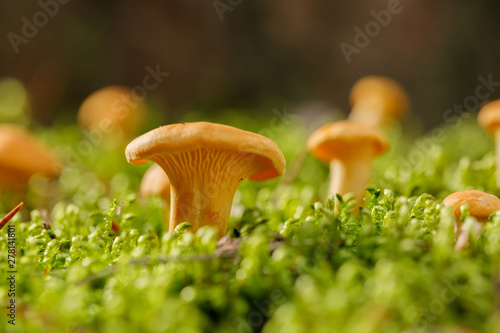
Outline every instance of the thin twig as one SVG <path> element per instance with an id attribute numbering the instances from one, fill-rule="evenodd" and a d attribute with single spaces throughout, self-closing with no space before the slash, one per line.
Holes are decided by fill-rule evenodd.
<path id="1" fill-rule="evenodd" d="M 0 230 L 13 218 L 16 213 L 20 210 L 24 203 L 22 201 L 21 203 L 5 216 L 0 222 Z"/>

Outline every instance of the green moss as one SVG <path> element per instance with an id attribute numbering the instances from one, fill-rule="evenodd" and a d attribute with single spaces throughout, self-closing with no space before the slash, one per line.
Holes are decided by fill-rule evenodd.
<path id="1" fill-rule="evenodd" d="M 348 197 L 340 198 L 339 215 L 333 213 L 334 197 L 325 200 L 328 176 L 328 168 L 303 152 L 307 129 L 300 119 L 292 118 L 281 128 L 270 132 L 286 156 L 291 176 L 264 183 L 243 182 L 236 196 L 228 235 L 239 240 L 239 246 L 228 252 L 218 253 L 215 230 L 204 228 L 193 236 L 188 225 L 182 225 L 171 235 L 165 231 L 163 202 L 158 198 L 137 198 L 137 189 L 146 166 L 129 166 L 121 151 L 109 153 L 94 145 L 92 155 L 66 167 L 60 182 L 32 181 L 28 195 L 29 214 L 8 223 L 16 225 L 17 271 L 17 318 L 15 327 L 7 324 L 5 318 L 0 325 L 10 332 L 253 332 L 435 332 L 447 328 L 470 327 L 482 332 L 500 332 L 500 215 L 495 215 L 466 251 L 454 251 L 453 217 L 439 201 L 451 192 L 472 188 L 500 194 L 495 185 L 493 145 L 475 124 L 465 121 L 459 129 L 445 129 L 443 141 L 428 135 L 415 142 L 401 136 L 402 130 L 391 131 L 392 152 L 376 162 L 364 208 L 357 207 Z M 63 153 L 86 139 L 74 135 L 74 129 L 57 128 L 43 133 L 44 139 Z M 258 132 L 270 119 L 238 119 L 224 115 L 215 120 Z M 4 228 L 0 241 L 0 267 L 7 267 L 7 236 Z M 0 305 L 5 309 L 8 301 L 8 280 L 0 280 Z M 46 215 L 39 207 L 51 208 Z"/>

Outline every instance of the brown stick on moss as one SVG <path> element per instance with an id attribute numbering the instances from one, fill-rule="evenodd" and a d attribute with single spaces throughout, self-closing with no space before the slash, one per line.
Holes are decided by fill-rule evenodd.
<path id="1" fill-rule="evenodd" d="M 22 202 L 17 206 L 3 218 L 0 222 L 0 230 L 9 222 L 20 209 L 23 205 L 24 203 Z"/>

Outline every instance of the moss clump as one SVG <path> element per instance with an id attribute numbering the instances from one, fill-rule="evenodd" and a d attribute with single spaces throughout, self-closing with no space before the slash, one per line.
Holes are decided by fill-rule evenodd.
<path id="1" fill-rule="evenodd" d="M 393 151 L 376 163 L 364 208 L 357 207 L 349 197 L 341 198 L 338 216 L 333 213 L 334 197 L 321 200 L 327 185 L 328 167 L 296 151 L 305 141 L 305 126 L 296 119 L 288 122 L 274 138 L 287 157 L 291 173 L 293 164 L 300 166 L 292 179 L 263 183 L 243 182 L 236 195 L 227 239 L 217 242 L 216 230 L 204 228 L 193 236 L 187 224 L 180 225 L 172 235 L 165 232 L 162 198 L 145 199 L 136 197 L 139 181 L 146 168 L 127 165 L 122 153 L 110 154 L 96 146 L 91 156 L 67 167 L 57 184 L 33 179 L 28 196 L 31 213 L 8 223 L 16 226 L 17 311 L 16 326 L 8 325 L 5 319 L 0 325 L 8 332 L 279 332 L 439 332 L 469 328 L 482 332 L 500 332 L 500 216 L 492 216 L 480 236 L 466 251 L 454 251 L 453 218 L 449 209 L 440 204 L 442 198 L 451 192 L 472 188 L 500 195 L 495 187 L 492 144 L 476 125 L 465 123 L 458 129 L 444 129 L 445 139 L 437 142 L 430 136 L 422 136 L 427 148 L 420 158 L 408 158 L 421 149 L 418 145 L 392 132 Z M 56 129 L 43 133 L 44 139 L 62 151 L 84 140 L 63 129 Z M 225 117 L 218 121 L 258 132 L 266 120 L 247 120 L 243 125 Z M 2 230 L 0 241 L 0 267 L 7 267 L 7 234 Z M 9 301 L 7 279 L 0 280 L 0 305 L 5 308 Z M 50 189 L 51 196 L 41 195 Z M 470 145 L 478 148 L 471 153 Z"/>

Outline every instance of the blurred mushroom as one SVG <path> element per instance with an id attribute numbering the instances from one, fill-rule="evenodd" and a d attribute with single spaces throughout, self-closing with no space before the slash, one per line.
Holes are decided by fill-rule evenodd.
<path id="1" fill-rule="evenodd" d="M 119 86 L 110 86 L 101 89 L 93 93 L 84 100 L 78 112 L 78 122 L 81 127 L 90 132 L 89 136 L 98 143 L 103 142 L 110 147 L 116 147 L 126 143 L 135 133 L 138 129 L 144 114 L 144 104 L 138 99 L 130 88 Z"/>
<path id="2" fill-rule="evenodd" d="M 409 99 L 403 87 L 395 81 L 389 78 L 380 76 L 366 76 L 357 81 L 352 88 L 350 94 L 350 102 L 352 110 L 349 116 L 349 120 L 363 122 L 372 125 L 379 126 L 394 120 L 401 120 L 406 114 L 409 107 Z"/>
<path id="3" fill-rule="evenodd" d="M 312 134 L 309 138 L 307 144 L 310 153 L 323 162 L 330 164 L 330 184 L 329 193 L 344 195 L 348 193 L 354 193 L 356 201 L 361 204 L 364 197 L 365 188 L 369 180 L 372 160 L 378 155 L 386 151 L 389 147 L 389 143 L 386 137 L 380 130 L 373 126 L 362 123 L 347 121 L 340 121 L 325 125 Z"/>
<path id="4" fill-rule="evenodd" d="M 455 192 L 444 199 L 443 204 L 447 207 L 454 207 L 452 212 L 455 217 L 455 232 L 457 235 L 457 239 L 455 249 L 458 250 L 466 248 L 469 243 L 469 234 L 467 230 L 463 230 L 463 223 L 460 219 L 462 205 L 469 204 L 469 215 L 473 217 L 478 221 L 474 225 L 474 234 L 477 236 L 487 221 L 489 216 L 494 212 L 500 210 L 500 199 L 494 195 L 488 194 L 484 192 L 476 190 L 467 190 L 465 191 Z"/>
<path id="5" fill-rule="evenodd" d="M 0 126 L 0 188 L 9 191 L 25 189 L 31 176 L 37 174 L 49 177 L 55 177 L 59 172 L 58 162 L 52 155 L 48 149 L 39 144 L 33 136 L 28 131 L 21 127 L 9 124 L 4 124 Z"/>
<path id="6" fill-rule="evenodd" d="M 153 164 L 145 173 L 141 182 L 140 189 L 141 194 L 146 197 L 155 195 L 160 196 L 169 204 L 170 198 L 170 182 L 167 176 L 162 168 L 158 164 Z"/>
<path id="7" fill-rule="evenodd" d="M 487 104 L 479 110 L 478 119 L 478 123 L 489 133 L 494 136 L 496 147 L 496 179 L 497 187 L 500 188 L 500 98 Z"/>
<path id="8" fill-rule="evenodd" d="M 200 228 L 207 225 L 216 226 L 219 231 L 219 237 L 223 237 L 226 231 L 233 199 L 236 190 L 243 179 L 258 180 L 265 180 L 283 175 L 286 163 L 284 156 L 274 142 L 260 135 L 223 125 L 203 122 L 196 122 L 164 126 L 153 130 L 139 137 L 130 143 L 126 149 L 126 155 L 129 163 L 138 164 L 150 160 L 160 165 L 170 179 L 171 187 L 171 207 L 169 229 L 172 233 L 181 222 L 190 222 L 195 232 Z"/>
<path id="9" fill-rule="evenodd" d="M 155 196 L 160 196 L 163 200 L 165 204 L 167 212 L 167 215 L 169 215 L 170 198 L 171 198 L 170 191 L 170 182 L 164 170 L 157 164 L 153 164 L 146 172 L 143 177 L 140 186 L 140 192 L 144 197 Z"/>

